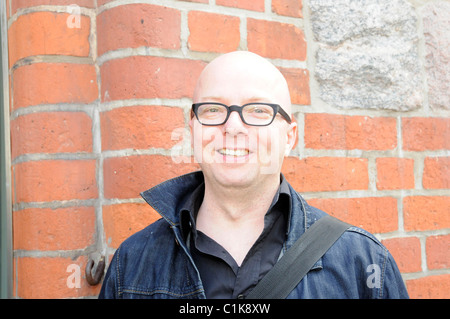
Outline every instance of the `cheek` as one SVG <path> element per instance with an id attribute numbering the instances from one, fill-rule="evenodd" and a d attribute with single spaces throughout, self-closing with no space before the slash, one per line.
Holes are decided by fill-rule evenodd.
<path id="1" fill-rule="evenodd" d="M 276 129 L 272 130 L 268 130 L 268 131 L 258 135 L 259 139 L 258 162 L 259 160 L 261 174 L 277 174 L 280 172 L 285 152 L 286 137 L 281 134 L 281 130 Z"/>
<path id="2" fill-rule="evenodd" d="M 283 158 L 285 153 L 286 137 L 281 134 L 280 130 L 273 129 L 271 130 L 266 130 L 259 132 L 257 140 L 258 148 L 258 155 L 260 162 L 267 165 L 273 162 L 279 162 L 280 158 Z"/>
<path id="3" fill-rule="evenodd" d="M 277 150 L 282 146 L 284 142 L 282 136 L 279 131 L 280 130 L 272 129 L 270 130 L 262 130 L 258 133 L 257 138 L 257 142 L 259 149 L 264 150 L 271 153 L 278 153 Z"/>
<path id="4" fill-rule="evenodd" d="M 213 131 L 211 127 L 205 127 L 198 123 L 195 123 L 193 127 L 192 134 L 192 144 L 194 147 L 202 147 L 214 141 L 215 137 L 214 130 Z"/>
<path id="5" fill-rule="evenodd" d="M 211 128 L 205 127 L 207 128 L 203 128 L 203 131 L 201 137 L 201 143 L 203 148 L 213 148 L 214 146 L 214 142 L 218 139 L 220 135 L 215 128 Z"/>
<path id="6" fill-rule="evenodd" d="M 215 148 L 215 142 L 219 135 L 218 136 L 217 128 L 201 126 L 200 123 L 198 126 L 194 125 L 192 137 L 192 144 L 194 152 L 194 156 L 195 156 L 198 162 L 206 161 L 210 161 L 210 157 L 213 155 Z"/>

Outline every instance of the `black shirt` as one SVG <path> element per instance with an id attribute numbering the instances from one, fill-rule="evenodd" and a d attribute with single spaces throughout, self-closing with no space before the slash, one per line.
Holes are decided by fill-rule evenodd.
<path id="1" fill-rule="evenodd" d="M 204 196 L 204 184 L 200 185 L 191 195 L 185 203 L 182 213 L 189 213 L 189 226 L 184 230 L 193 259 L 199 271 L 207 298 L 240 298 L 247 295 L 273 266 L 277 261 L 280 255 L 282 247 L 286 237 L 288 214 L 290 210 L 290 194 L 288 185 L 282 175 L 280 186 L 264 219 L 264 229 L 245 257 L 240 267 L 233 258 L 222 246 L 195 227 L 195 220 Z"/>

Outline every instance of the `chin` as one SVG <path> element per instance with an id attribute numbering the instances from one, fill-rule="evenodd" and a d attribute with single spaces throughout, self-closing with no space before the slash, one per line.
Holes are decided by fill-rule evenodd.
<path id="1" fill-rule="evenodd" d="M 246 187 L 260 183 L 263 178 L 265 174 L 261 174 L 261 168 L 256 164 L 228 164 L 224 163 L 222 164 L 218 164 L 212 165 L 208 167 L 202 167 L 205 177 L 209 177 L 208 179 L 224 187 Z"/>

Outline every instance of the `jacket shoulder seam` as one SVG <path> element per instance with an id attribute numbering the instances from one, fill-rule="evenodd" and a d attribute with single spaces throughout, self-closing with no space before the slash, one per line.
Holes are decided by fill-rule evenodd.
<path id="1" fill-rule="evenodd" d="M 385 251 L 387 251 L 387 250 L 376 237 L 372 234 L 363 229 L 353 225 L 345 231 L 350 232 L 352 232 L 357 233 L 371 240 L 379 246 Z"/>

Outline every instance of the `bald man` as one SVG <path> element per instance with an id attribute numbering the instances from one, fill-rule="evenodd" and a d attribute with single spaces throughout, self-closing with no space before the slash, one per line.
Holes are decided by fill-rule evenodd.
<path id="1" fill-rule="evenodd" d="M 161 219 L 127 239 L 115 252 L 102 286 L 99 298 L 245 298 L 293 244 L 314 222 L 327 214 L 310 206 L 290 185 L 281 173 L 282 162 L 294 146 L 297 138 L 297 125 L 292 117 L 290 96 L 286 81 L 278 69 L 265 59 L 250 52 L 239 51 L 222 55 L 207 65 L 199 77 L 194 93 L 190 126 L 194 156 L 202 170 L 172 179 L 141 193 L 142 197 L 161 215 Z M 396 264 L 389 252 L 372 235 L 357 227 L 350 227 L 312 268 L 307 275 L 288 296 L 288 298 L 408 298 L 407 293 Z"/>

